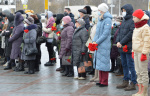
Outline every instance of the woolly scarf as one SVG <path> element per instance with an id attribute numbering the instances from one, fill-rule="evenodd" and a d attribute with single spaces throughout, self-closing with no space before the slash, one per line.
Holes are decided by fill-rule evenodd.
<path id="1" fill-rule="evenodd" d="M 135 23 L 135 28 L 139 28 L 145 25 L 146 23 L 147 25 L 148 20 L 142 20 L 142 21 Z"/>

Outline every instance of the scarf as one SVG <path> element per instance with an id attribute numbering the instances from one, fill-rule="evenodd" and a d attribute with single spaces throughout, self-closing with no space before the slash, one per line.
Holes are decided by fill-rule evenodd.
<path id="1" fill-rule="evenodd" d="M 147 25 L 148 20 L 142 20 L 142 21 L 135 23 L 135 28 L 139 28 L 145 25 L 146 23 Z"/>

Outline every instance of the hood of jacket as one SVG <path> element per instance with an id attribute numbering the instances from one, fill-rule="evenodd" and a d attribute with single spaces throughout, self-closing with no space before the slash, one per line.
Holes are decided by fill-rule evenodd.
<path id="1" fill-rule="evenodd" d="M 108 11 L 104 13 L 103 17 L 104 19 L 108 18 L 112 19 L 112 16 Z"/>
<path id="2" fill-rule="evenodd" d="M 48 19 L 52 17 L 53 17 L 53 13 L 51 11 L 47 11 L 48 17 Z"/>
<path id="3" fill-rule="evenodd" d="M 14 20 L 14 16 L 11 12 L 10 14 L 5 16 L 8 18 L 9 22 L 15 21 Z"/>
<path id="4" fill-rule="evenodd" d="M 17 26 L 21 23 L 22 23 L 24 19 L 21 13 L 19 12 L 17 12 L 15 18 L 14 22 L 15 26 Z"/>
<path id="5" fill-rule="evenodd" d="M 64 29 L 65 28 L 68 26 L 72 26 L 74 29 L 74 23 L 72 22 L 69 23 L 64 25 Z"/>
<path id="6" fill-rule="evenodd" d="M 126 20 L 132 18 L 133 10 L 134 12 L 133 8 L 131 4 L 128 4 L 124 5 L 121 9 L 121 10 L 125 9 L 127 14 L 126 15 L 124 18 Z"/>

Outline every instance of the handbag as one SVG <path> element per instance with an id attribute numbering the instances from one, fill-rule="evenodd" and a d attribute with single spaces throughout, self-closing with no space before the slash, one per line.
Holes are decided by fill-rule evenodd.
<path id="1" fill-rule="evenodd" d="M 28 44 L 28 49 L 26 50 L 25 51 L 25 55 L 28 56 L 36 55 L 38 52 L 37 48 L 34 48 L 32 43 L 32 48 L 31 46 L 30 48 Z M 29 41 L 30 43 L 30 38 Z M 29 34 L 30 36 L 30 33 Z"/>
<path id="2" fill-rule="evenodd" d="M 86 66 L 82 66 L 78 68 L 78 73 L 85 73 L 86 72 L 85 67 Z"/>
<path id="3" fill-rule="evenodd" d="M 71 65 L 71 61 L 70 63 L 71 59 L 70 61 L 67 60 L 71 57 L 69 56 L 64 55 L 62 58 L 62 65 Z"/>

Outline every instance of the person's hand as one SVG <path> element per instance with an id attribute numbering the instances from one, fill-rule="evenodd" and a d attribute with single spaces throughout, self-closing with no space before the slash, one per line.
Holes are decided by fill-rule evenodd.
<path id="1" fill-rule="evenodd" d="M 122 46 L 119 41 L 117 44 L 118 49 L 119 48 L 123 47 Z"/>
<path id="2" fill-rule="evenodd" d="M 10 35 L 10 39 L 12 36 L 13 35 Z"/>
<path id="3" fill-rule="evenodd" d="M 95 42 L 93 42 L 93 44 L 98 44 Z"/>

